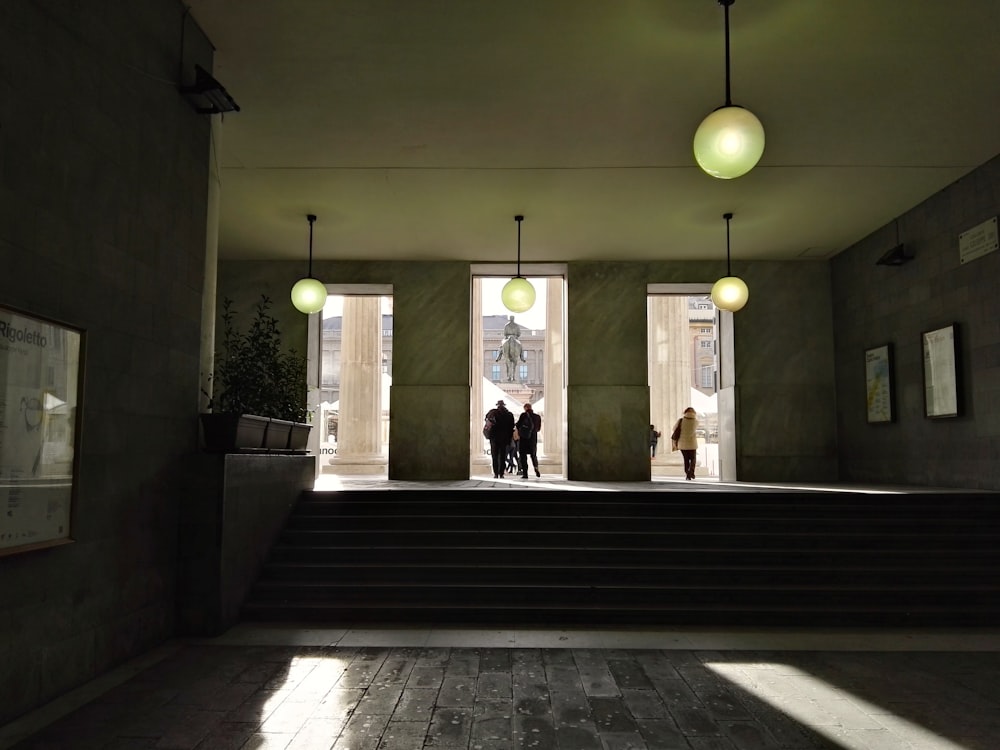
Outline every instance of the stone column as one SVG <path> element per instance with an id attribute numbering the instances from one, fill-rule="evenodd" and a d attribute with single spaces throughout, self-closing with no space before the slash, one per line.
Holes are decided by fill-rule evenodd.
<path id="1" fill-rule="evenodd" d="M 546 311 L 544 385 L 544 409 L 542 429 L 538 448 L 540 463 L 546 464 L 549 471 L 563 474 L 565 425 L 564 398 L 564 302 L 563 297 L 564 279 L 560 277 L 548 277 L 546 281 Z"/>
<path id="2" fill-rule="evenodd" d="M 483 312 L 482 307 L 482 279 L 476 276 L 473 281 L 471 305 L 472 315 L 471 323 L 470 422 L 471 426 L 470 435 L 470 476 L 482 474 L 487 475 L 491 474 L 491 461 L 485 450 L 488 446 L 481 429 L 485 413 L 483 406 L 484 350 Z"/>
<path id="3" fill-rule="evenodd" d="M 678 295 L 654 295 L 649 298 L 648 334 L 650 403 L 650 421 L 662 434 L 657 450 L 656 464 L 683 466 L 681 453 L 671 453 L 669 436 L 675 422 L 690 403 L 690 389 L 692 385 L 692 358 L 687 305 L 687 297 Z"/>
<path id="4" fill-rule="evenodd" d="M 337 455 L 330 463 L 345 473 L 378 473 L 387 465 L 381 438 L 381 370 L 382 350 L 381 299 L 377 296 L 345 296 L 343 309 L 341 351 L 341 374 Z"/>

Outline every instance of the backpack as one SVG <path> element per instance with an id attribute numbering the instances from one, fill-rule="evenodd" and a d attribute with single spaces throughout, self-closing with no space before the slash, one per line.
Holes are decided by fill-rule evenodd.
<path id="1" fill-rule="evenodd" d="M 535 432 L 535 426 L 533 418 L 529 414 L 527 420 L 520 420 L 517 428 L 521 439 L 526 439 L 530 441 L 533 437 Z"/>
<path id="2" fill-rule="evenodd" d="M 495 424 L 495 420 L 492 415 L 488 415 L 485 420 L 483 430 L 483 435 L 488 439 L 491 437 L 492 431 Z"/>

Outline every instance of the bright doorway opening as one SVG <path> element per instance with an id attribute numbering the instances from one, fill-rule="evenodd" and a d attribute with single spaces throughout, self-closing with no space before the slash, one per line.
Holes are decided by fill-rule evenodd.
<path id="1" fill-rule="evenodd" d="M 694 408 L 697 419 L 697 445 L 695 475 L 698 480 L 718 480 L 727 476 L 722 462 L 731 450 L 724 437 L 728 434 L 721 426 L 719 393 L 721 353 L 720 348 L 722 320 L 709 295 L 710 285 L 652 285 L 647 296 L 648 380 L 650 391 L 650 429 L 660 433 L 654 449 L 651 435 L 650 456 L 652 477 L 684 477 L 682 453 L 672 449 L 671 432 L 687 407 Z"/>
<path id="2" fill-rule="evenodd" d="M 389 431 L 389 414 L 392 373 L 393 304 L 390 285 L 331 285 L 325 310 L 310 316 L 310 373 L 309 402 L 314 417 L 310 448 L 318 457 L 317 471 L 321 475 L 385 475 L 388 469 Z"/>
<path id="3" fill-rule="evenodd" d="M 565 415 L 564 329 L 565 325 L 565 268 L 561 265 L 522 265 L 521 271 L 536 290 L 536 301 L 530 309 L 522 313 L 511 312 L 501 302 L 501 290 L 515 272 L 502 266 L 473 267 L 472 290 L 470 387 L 470 478 L 492 477 L 491 444 L 482 434 L 484 416 L 502 400 L 517 420 L 528 403 L 541 418 L 542 427 L 537 436 L 536 453 L 542 478 L 564 477 Z M 519 447 L 516 443 L 507 447 L 504 463 L 513 467 L 519 464 Z"/>

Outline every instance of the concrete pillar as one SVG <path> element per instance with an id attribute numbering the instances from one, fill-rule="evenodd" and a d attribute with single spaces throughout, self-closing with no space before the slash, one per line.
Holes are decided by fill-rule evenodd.
<path id="1" fill-rule="evenodd" d="M 564 279 L 560 277 L 548 277 L 546 281 L 546 310 L 544 382 L 544 409 L 541 439 L 538 448 L 540 462 L 546 465 L 546 470 L 562 474 L 564 463 L 565 435 L 564 324 L 564 301 L 563 297 Z"/>
<path id="2" fill-rule="evenodd" d="M 341 349 L 341 376 L 337 455 L 330 463 L 346 473 L 365 473 L 386 467 L 386 457 L 382 450 L 381 429 L 381 372 L 382 350 L 381 302 L 379 296 L 347 296 L 344 300 Z"/>
<path id="3" fill-rule="evenodd" d="M 663 434 L 657 450 L 657 463 L 683 466 L 681 453 L 671 453 L 669 436 L 675 422 L 690 403 L 690 389 L 692 385 L 692 357 L 686 296 L 666 295 L 654 295 L 649 298 L 648 335 L 650 403 L 650 421 Z"/>
<path id="4" fill-rule="evenodd" d="M 489 474 L 491 469 L 490 459 L 486 452 L 488 445 L 482 434 L 481 427 L 485 414 L 483 407 L 484 341 L 482 302 L 482 278 L 474 277 L 473 281 L 471 305 L 471 366 L 470 375 L 471 379 L 470 390 L 470 456 L 471 460 L 470 475 Z"/>

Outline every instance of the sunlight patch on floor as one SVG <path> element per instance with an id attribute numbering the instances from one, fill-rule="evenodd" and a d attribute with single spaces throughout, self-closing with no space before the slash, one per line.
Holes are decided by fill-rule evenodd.
<path id="1" fill-rule="evenodd" d="M 706 662 L 706 666 L 728 681 L 804 726 L 830 740 L 844 750 L 870 750 L 875 747 L 889 747 L 884 742 L 894 734 L 903 736 L 915 748 L 926 750 L 968 750 L 966 746 L 958 744 L 894 713 L 889 709 L 869 702 L 789 664 L 762 661 L 758 662 Z"/>

